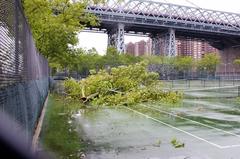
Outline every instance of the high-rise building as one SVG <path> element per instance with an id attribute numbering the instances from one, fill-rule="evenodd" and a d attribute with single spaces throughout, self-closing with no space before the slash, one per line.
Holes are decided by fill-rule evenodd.
<path id="1" fill-rule="evenodd" d="M 126 45 L 125 49 L 126 47 L 126 53 L 127 53 L 131 55 L 135 55 L 135 44 L 131 42 L 127 44 Z"/>
<path id="2" fill-rule="evenodd" d="M 192 39 L 186 39 L 182 40 L 178 40 L 177 43 L 177 55 L 184 56 L 191 56 L 195 59 L 199 59 L 203 57 L 204 54 L 214 52 L 218 52 L 218 50 L 207 43 L 208 42 Z"/>
<path id="3" fill-rule="evenodd" d="M 135 55 L 138 56 L 143 56 L 146 52 L 147 51 L 146 48 L 146 42 L 143 40 L 140 41 L 135 43 Z"/>
<path id="4" fill-rule="evenodd" d="M 217 53 L 218 51 L 218 50 L 210 45 L 205 41 L 198 40 L 189 38 L 185 39 L 177 40 L 176 45 L 177 55 L 182 56 L 190 56 L 194 58 L 195 59 L 200 59 L 207 53 L 213 53 L 213 52 Z M 126 53 L 136 56 L 149 55 L 153 54 L 152 53 L 152 41 L 153 40 L 149 39 L 146 41 L 142 40 L 138 42 L 134 43 L 130 42 L 131 43 L 126 44 Z"/>
<path id="5" fill-rule="evenodd" d="M 126 53 L 136 56 L 150 55 L 151 53 L 151 41 L 150 38 L 147 42 L 143 40 L 140 41 L 135 43 L 129 42 L 131 43 L 126 44 Z"/>
<path id="6" fill-rule="evenodd" d="M 147 54 L 144 54 L 148 56 L 151 55 L 152 49 L 152 40 L 149 38 L 146 43 L 146 52 L 145 53 Z"/>

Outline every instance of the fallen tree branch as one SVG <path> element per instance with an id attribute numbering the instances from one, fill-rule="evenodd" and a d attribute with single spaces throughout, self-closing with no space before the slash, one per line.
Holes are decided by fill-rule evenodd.
<path id="1" fill-rule="evenodd" d="M 89 101 L 93 99 L 99 95 L 98 91 L 97 93 L 92 94 L 86 97 L 81 97 L 81 98 L 83 102 L 83 103 L 87 103 Z"/>

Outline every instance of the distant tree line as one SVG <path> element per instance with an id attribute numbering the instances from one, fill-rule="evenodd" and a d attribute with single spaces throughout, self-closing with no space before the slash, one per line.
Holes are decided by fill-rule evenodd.
<path id="1" fill-rule="evenodd" d="M 60 64 L 57 61 L 56 63 L 52 62 L 50 65 L 53 70 L 53 75 L 58 69 L 58 71 L 62 71 L 75 72 L 84 77 L 89 75 L 91 70 L 96 72 L 101 69 L 109 69 L 113 67 L 117 67 L 117 66 L 134 64 L 143 60 L 142 59 L 141 57 L 137 57 L 127 54 L 122 54 L 117 51 L 114 47 L 109 47 L 107 50 L 105 55 L 100 55 L 94 48 L 89 50 L 77 49 L 74 50 L 66 56 L 65 57 L 64 63 Z"/>
<path id="2" fill-rule="evenodd" d="M 174 57 L 158 56 L 146 56 L 145 59 L 149 60 L 150 70 L 152 71 L 156 71 L 163 76 L 175 76 L 179 75 L 183 78 L 185 78 L 189 73 L 193 72 L 204 73 L 210 75 L 214 75 L 216 71 L 217 65 L 220 64 L 220 57 L 215 53 L 206 53 L 203 58 L 196 60 L 189 56 L 178 56 Z"/>
<path id="3" fill-rule="evenodd" d="M 220 58 L 217 54 L 213 53 L 204 54 L 206 55 L 202 59 L 196 60 L 189 56 L 178 56 L 174 57 L 158 56 L 135 56 L 128 54 L 124 54 L 120 53 L 113 47 L 109 47 L 107 50 L 105 55 L 100 55 L 94 48 L 89 50 L 77 49 L 74 50 L 66 56 L 64 62 L 61 66 L 57 63 L 52 62 L 50 66 L 54 69 L 53 74 L 57 70 L 61 71 L 66 70 L 69 72 L 75 72 L 80 75 L 85 77 L 89 75 L 91 70 L 96 72 L 101 69 L 110 69 L 114 67 L 133 64 L 137 63 L 141 61 L 146 61 L 148 64 L 149 71 L 153 71 L 158 73 L 162 76 L 167 76 L 172 73 L 175 77 L 177 75 L 181 75 L 184 77 L 191 72 L 204 72 L 208 74 L 214 75 L 216 70 L 217 65 L 220 63 Z"/>

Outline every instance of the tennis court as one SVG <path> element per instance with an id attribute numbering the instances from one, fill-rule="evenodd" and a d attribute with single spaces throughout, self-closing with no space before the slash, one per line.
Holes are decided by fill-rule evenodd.
<path id="1" fill-rule="evenodd" d="M 75 116 L 75 123 L 77 127 L 77 131 L 89 142 L 89 151 L 86 158 L 93 158 L 106 159 L 110 158 L 149 159 L 226 159 L 235 159 L 239 158 L 240 146 L 240 105 L 235 101 L 238 94 L 238 86 L 224 86 L 226 87 L 215 88 L 213 87 L 208 89 L 204 88 L 192 89 L 185 90 L 185 96 L 183 102 L 177 105 L 171 107 L 158 103 L 148 103 L 136 105 L 129 107 L 108 108 L 93 110 L 80 110 Z M 174 148 L 170 142 L 174 138 L 184 143 L 184 147 L 180 148 Z"/>
<path id="2" fill-rule="evenodd" d="M 238 79 L 225 79 L 227 80 L 221 79 L 204 79 L 192 80 L 184 79 L 182 80 L 170 80 L 164 81 L 164 87 L 167 89 L 185 90 L 192 89 L 206 88 L 219 87 L 232 86 L 236 86 L 240 85 L 240 80 Z"/>

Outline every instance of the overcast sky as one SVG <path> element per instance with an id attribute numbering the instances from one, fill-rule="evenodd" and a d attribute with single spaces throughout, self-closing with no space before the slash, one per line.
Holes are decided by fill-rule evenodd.
<path id="1" fill-rule="evenodd" d="M 240 0 L 154 0 L 160 2 L 165 2 L 183 5 L 192 6 L 196 5 L 202 8 L 210 9 L 229 12 L 240 13 Z M 78 38 L 79 36 L 79 43 L 78 47 L 82 47 L 88 49 L 95 47 L 100 54 L 104 54 L 106 50 L 107 46 L 107 34 L 100 33 L 96 33 L 80 32 Z M 145 37 L 129 36 L 125 36 L 125 43 L 132 42 L 136 42 L 142 40 L 142 39 L 147 40 L 147 38 Z M 193 4 L 190 3 L 192 2 Z"/>

